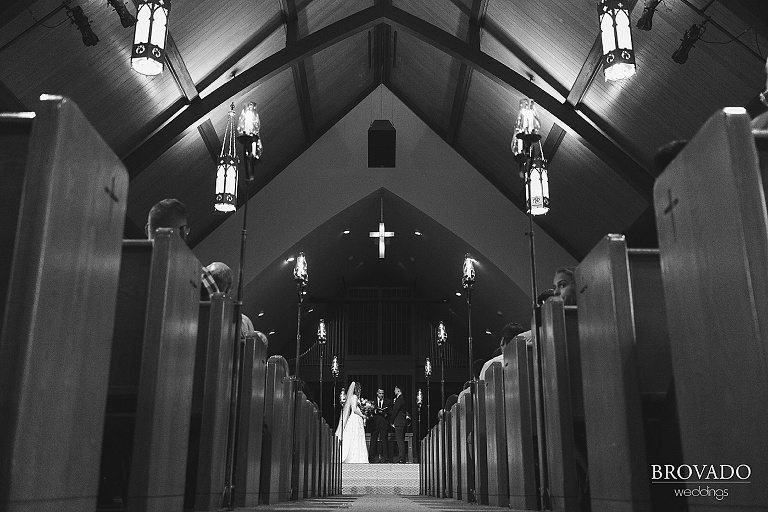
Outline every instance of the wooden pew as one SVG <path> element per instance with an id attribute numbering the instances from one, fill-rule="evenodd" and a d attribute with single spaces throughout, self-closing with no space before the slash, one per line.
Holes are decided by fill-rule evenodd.
<path id="1" fill-rule="evenodd" d="M 81 511 L 95 508 L 111 344 L 116 299 L 120 249 L 127 198 L 128 177 L 124 167 L 71 100 L 44 95 L 33 118 L 28 114 L 0 114 L 0 127 L 0 269 L 0 510 Z"/>
<path id="2" fill-rule="evenodd" d="M 504 414 L 504 392 L 503 369 L 502 363 L 496 362 L 489 367 L 484 380 L 479 382 L 484 386 L 485 408 L 485 418 L 488 465 L 487 484 L 489 505 L 499 507 L 507 507 L 509 502 L 509 480 L 507 468 L 506 424 Z"/>
<path id="3" fill-rule="evenodd" d="M 463 442 L 461 437 L 460 428 L 460 405 L 457 403 L 452 406 L 450 411 L 451 425 L 451 441 L 450 445 L 451 457 L 451 479 L 452 496 L 454 499 L 463 500 L 463 493 L 467 491 L 462 485 L 463 480 L 461 474 L 463 452 L 462 446 Z"/>
<path id="4" fill-rule="evenodd" d="M 425 439 L 421 438 L 419 445 L 419 457 L 420 461 L 419 468 L 420 494 L 423 495 L 427 495 L 426 472 L 426 464 L 424 463 L 425 443 Z"/>
<path id="5" fill-rule="evenodd" d="M 650 465 L 672 463 L 679 458 L 679 437 L 675 440 L 676 417 L 665 303 L 662 288 L 658 250 L 627 249 L 623 235 L 607 235 L 587 256 L 577 268 L 579 327 L 592 510 L 651 510 L 655 500 L 657 509 L 675 510 L 679 505 L 670 486 L 650 486 Z"/>
<path id="6" fill-rule="evenodd" d="M 462 495 L 461 499 L 465 502 L 469 502 L 475 499 L 475 473 L 473 447 L 469 445 L 470 435 L 473 424 L 472 401 L 472 394 L 468 392 L 459 395 L 459 416 L 458 420 L 459 424 L 458 430 L 460 439 L 458 444 L 461 452 L 460 461 L 461 465 L 460 470 Z"/>
<path id="7" fill-rule="evenodd" d="M 535 454 L 536 447 L 535 434 L 534 392 L 530 371 L 531 350 L 523 336 L 518 336 L 503 347 L 504 412 L 507 438 L 507 463 L 509 483 L 509 507 L 516 510 L 537 510 Z"/>
<path id="8" fill-rule="evenodd" d="M 243 366 L 241 379 L 240 404 L 237 445 L 235 464 L 235 506 L 248 507 L 257 505 L 259 500 L 262 466 L 262 437 L 265 427 L 265 396 L 267 372 L 267 338 L 262 332 L 254 332 L 247 336 L 243 348 Z"/>
<path id="9" fill-rule="evenodd" d="M 437 497 L 446 498 L 446 450 L 446 423 L 443 415 L 439 415 L 438 420 L 438 429 L 439 433 L 437 449 L 438 473 L 438 489 Z"/>
<path id="10" fill-rule="evenodd" d="M 298 410 L 300 414 L 295 423 L 297 430 L 296 437 L 298 444 L 297 456 L 299 463 L 293 470 L 296 475 L 298 499 L 302 499 L 310 497 L 311 493 L 312 469 L 312 458 L 313 448 L 312 444 L 313 432 L 313 427 L 316 421 L 313 405 L 301 391 L 299 397 L 300 402 Z"/>
<path id="11" fill-rule="evenodd" d="M 685 463 L 747 465 L 751 470 L 753 484 L 726 484 L 709 486 L 728 490 L 728 496 L 719 501 L 711 496 L 688 496 L 690 511 L 710 510 L 716 502 L 719 511 L 764 510 L 768 501 L 768 488 L 764 484 L 768 469 L 768 413 L 765 406 L 768 393 L 768 309 L 768 221 L 766 217 L 765 188 L 768 177 L 768 131 L 751 131 L 749 118 L 743 108 L 730 108 L 718 112 L 709 119 L 655 183 L 654 196 L 664 290 L 672 343 L 671 347 L 684 459 Z M 690 485 L 688 489 L 706 486 Z"/>
<path id="12" fill-rule="evenodd" d="M 451 411 L 444 410 L 444 414 L 443 418 L 445 431 L 445 442 L 443 448 L 443 453 L 445 465 L 445 498 L 453 498 L 453 477 L 452 473 L 453 469 L 453 454 L 452 450 L 453 442 L 453 424 L 451 415 Z"/>
<path id="13" fill-rule="evenodd" d="M 442 481 L 441 483 L 440 479 L 440 438 L 442 437 L 443 433 L 440 427 L 440 422 L 438 421 L 433 428 L 434 434 L 432 441 L 432 481 L 435 483 L 431 493 L 437 498 L 440 498 Z"/>
<path id="14" fill-rule="evenodd" d="M 262 455 L 260 493 L 260 503 L 267 504 L 272 504 L 288 500 L 290 496 L 286 496 L 284 491 L 287 487 L 290 491 L 290 470 L 285 468 L 291 466 L 292 445 L 285 445 L 286 437 L 283 433 L 291 431 L 293 422 L 293 400 L 292 395 L 286 396 L 286 391 L 291 391 L 284 386 L 284 381 L 288 375 L 288 364 L 282 356 L 270 356 L 267 361 L 267 371 L 265 391 L 264 425 L 265 425 L 262 442 Z M 289 479 L 286 486 L 285 478 Z"/>
<path id="15" fill-rule="evenodd" d="M 579 337 L 578 336 L 578 321 L 575 307 L 566 307 L 559 298 L 551 298 L 542 305 L 541 353 L 544 379 L 543 383 L 549 478 L 548 478 L 552 510 L 580 511 L 579 478 L 577 474 L 577 444 L 575 428 L 576 422 L 583 428 L 584 421 Z M 584 448 L 582 441 L 580 448 Z"/>
<path id="16" fill-rule="evenodd" d="M 222 495 L 225 485 L 226 459 L 232 367 L 234 344 L 234 304 L 223 292 L 212 295 L 210 301 L 201 302 L 198 318 L 198 334 L 195 361 L 187 470 L 187 482 L 185 494 L 185 507 L 204 511 L 218 508 L 222 503 Z"/>
<path id="17" fill-rule="evenodd" d="M 173 229 L 160 228 L 152 242 L 142 240 L 124 241 L 110 371 L 102 460 L 100 499 L 106 505 L 117 505 L 126 491 L 124 478 L 127 478 L 127 510 L 180 510 L 183 506 L 188 436 L 191 412 L 194 364 L 200 289 L 200 263 Z"/>
<path id="18" fill-rule="evenodd" d="M 434 493 L 433 470 L 434 472 L 432 442 L 432 432 L 430 428 L 425 437 L 425 457 L 424 459 L 426 483 L 426 494 L 433 497 Z"/>
<path id="19" fill-rule="evenodd" d="M 475 389 L 475 394 L 472 404 L 472 414 L 474 425 L 474 464 L 475 486 L 475 502 L 479 504 L 488 504 L 488 476 L 489 470 L 488 466 L 487 445 L 485 386 L 483 381 L 477 381 L 474 383 Z"/>

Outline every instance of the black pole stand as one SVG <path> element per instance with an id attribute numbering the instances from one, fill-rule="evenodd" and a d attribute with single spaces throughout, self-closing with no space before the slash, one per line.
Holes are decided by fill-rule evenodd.
<path id="1" fill-rule="evenodd" d="M 529 233 L 528 231 L 530 250 L 531 268 L 532 311 L 533 319 L 531 333 L 532 342 L 536 363 L 535 369 L 539 377 L 537 381 L 535 390 L 537 425 L 539 464 L 539 479 L 540 483 L 539 494 L 540 505 L 542 510 L 550 509 L 547 456 L 544 423 L 544 414 L 541 351 L 538 332 L 540 320 L 538 306 L 536 302 L 538 296 L 536 280 L 536 269 L 535 246 L 533 217 L 531 201 L 532 195 L 532 170 L 535 144 L 542 137 L 538 134 L 519 134 L 518 137 L 523 140 L 523 151 L 518 161 L 525 180 L 528 194 L 528 207 Z"/>
<path id="2" fill-rule="evenodd" d="M 296 433 L 298 424 L 298 419 L 301 403 L 301 381 L 299 377 L 300 362 L 301 324 L 301 312 L 304 298 L 307 291 L 306 281 L 297 278 L 297 293 L 298 297 L 297 314 L 297 328 L 296 351 L 296 356 L 294 378 L 296 382 L 293 429 L 292 435 L 293 437 L 293 463 L 291 493 L 291 500 L 296 501 L 300 500 L 298 485 L 298 471 L 299 453 Z"/>
<path id="3" fill-rule="evenodd" d="M 241 341 L 241 324 L 243 284 L 243 270 L 245 263 L 245 251 L 247 235 L 248 205 L 248 185 L 254 178 L 256 165 L 260 162 L 260 153 L 256 152 L 259 138 L 238 139 L 244 147 L 245 185 L 241 239 L 237 294 L 234 311 L 235 329 L 235 338 L 233 360 L 233 370 L 231 382 L 228 430 L 225 475 L 225 486 L 223 494 L 223 507 L 227 509 L 234 509 L 234 483 L 235 449 L 239 416 L 239 390 L 241 381 L 243 345 Z"/>

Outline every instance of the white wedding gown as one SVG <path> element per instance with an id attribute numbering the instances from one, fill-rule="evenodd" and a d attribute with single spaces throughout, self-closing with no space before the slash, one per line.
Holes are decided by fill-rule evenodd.
<path id="1" fill-rule="evenodd" d="M 342 441 L 342 462 L 347 463 L 368 463 L 368 451 L 366 442 L 363 418 L 358 414 L 360 411 L 357 405 L 357 397 L 352 395 L 351 414 L 344 420 L 343 433 L 341 431 L 341 423 L 337 429 L 336 434 Z M 340 417 L 344 419 L 344 411 Z"/>

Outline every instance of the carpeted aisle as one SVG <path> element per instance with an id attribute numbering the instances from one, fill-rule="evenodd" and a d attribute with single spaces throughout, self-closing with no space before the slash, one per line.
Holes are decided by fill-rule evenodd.
<path id="1" fill-rule="evenodd" d="M 462 512 L 495 509 L 495 507 L 471 504 L 451 499 L 439 499 L 422 496 L 408 496 L 377 494 L 370 495 L 346 495 L 324 498 L 313 498 L 300 501 L 283 503 L 271 506 L 261 506 L 254 508 L 235 509 L 239 512 L 265 512 L 280 511 L 295 512 L 299 511 L 314 512 L 344 510 L 367 512 L 425 512 L 430 511 L 453 512 Z"/>

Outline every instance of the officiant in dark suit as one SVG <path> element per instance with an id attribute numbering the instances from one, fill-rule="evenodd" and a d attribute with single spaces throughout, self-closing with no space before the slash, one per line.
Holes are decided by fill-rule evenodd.
<path id="1" fill-rule="evenodd" d="M 389 425 L 389 416 L 392 404 L 391 400 L 385 398 L 383 389 L 378 389 L 376 398 L 374 401 L 374 410 L 371 419 L 371 436 L 369 448 L 369 462 L 376 463 L 378 454 L 382 456 L 381 462 L 390 462 L 388 441 Z M 381 440 L 381 453 L 378 453 L 378 441 Z"/>

